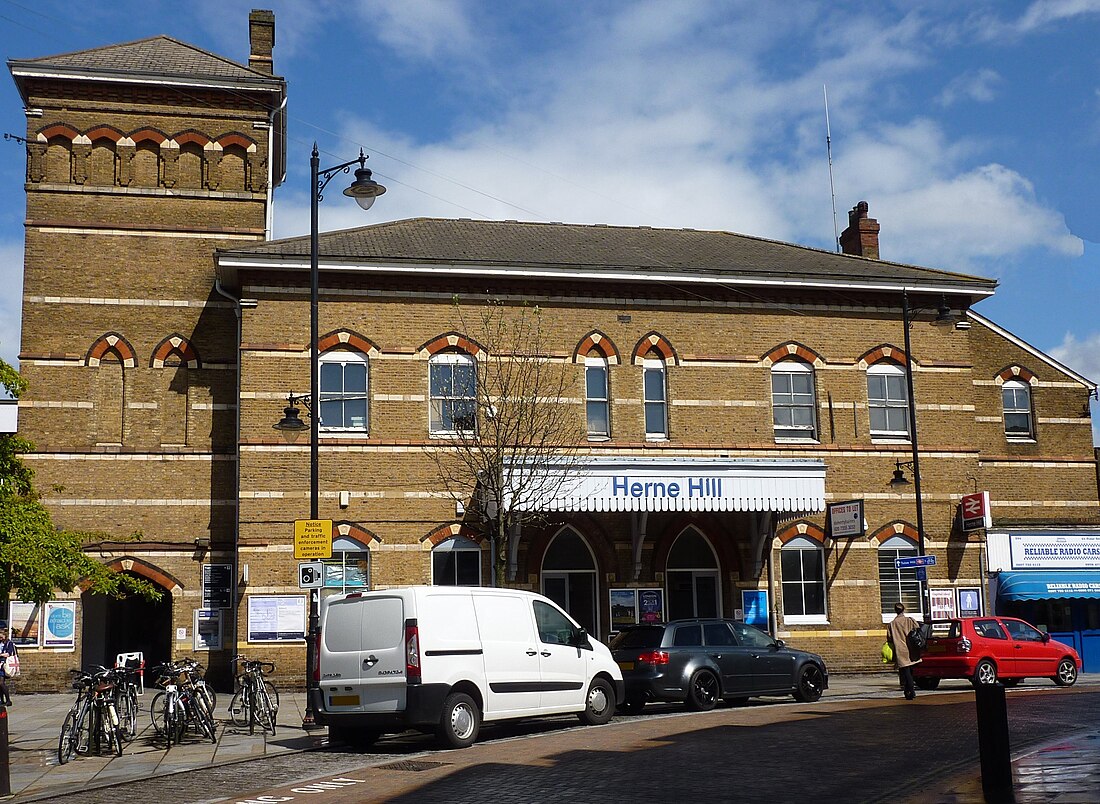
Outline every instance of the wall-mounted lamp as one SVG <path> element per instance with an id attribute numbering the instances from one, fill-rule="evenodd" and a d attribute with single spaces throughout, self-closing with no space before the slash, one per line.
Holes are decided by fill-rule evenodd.
<path id="1" fill-rule="evenodd" d="M 249 582 L 249 564 L 244 564 L 241 568 L 241 575 L 240 584 L 243 586 L 247 586 Z"/>
<path id="2" fill-rule="evenodd" d="M 455 505 L 455 512 L 456 518 L 460 518 L 465 515 L 466 509 L 464 503 L 460 500 L 456 500 Z"/>
<path id="3" fill-rule="evenodd" d="M 895 469 L 893 472 L 893 476 L 889 483 L 890 486 L 895 489 L 910 485 L 910 481 L 905 475 L 904 470 L 908 469 L 912 470 L 914 463 L 911 461 L 904 462 L 897 460 Z"/>

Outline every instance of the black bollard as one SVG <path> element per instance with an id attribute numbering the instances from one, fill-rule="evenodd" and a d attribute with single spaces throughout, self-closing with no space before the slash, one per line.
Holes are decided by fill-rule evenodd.
<path id="1" fill-rule="evenodd" d="M 0 704 L 0 796 L 11 796 L 9 742 L 7 708 Z"/>
<path id="2" fill-rule="evenodd" d="M 1007 804 L 1015 801 L 1013 790 L 1005 687 L 999 683 L 988 685 L 978 685 L 975 689 L 978 738 L 983 793 L 987 804 Z"/>

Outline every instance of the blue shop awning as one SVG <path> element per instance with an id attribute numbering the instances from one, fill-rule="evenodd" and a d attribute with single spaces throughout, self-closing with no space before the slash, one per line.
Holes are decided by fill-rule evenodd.
<path id="1" fill-rule="evenodd" d="M 1023 600 L 1039 600 L 1057 598 L 1089 598 L 1100 599 L 1100 570 L 1068 572 L 1064 571 L 1019 571 L 1011 572 L 1003 571 L 999 574 L 997 595 L 1002 599 L 1008 601 Z"/>

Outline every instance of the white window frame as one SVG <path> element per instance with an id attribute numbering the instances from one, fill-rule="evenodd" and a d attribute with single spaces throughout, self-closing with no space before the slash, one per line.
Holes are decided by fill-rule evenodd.
<path id="1" fill-rule="evenodd" d="M 662 360 L 653 358 L 644 358 L 642 362 L 643 370 L 643 418 L 645 429 L 645 436 L 648 441 L 663 441 L 668 440 L 668 400 L 666 363 Z M 660 379 L 661 399 L 653 399 L 649 397 L 649 384 L 648 380 L 651 373 L 658 374 Z M 648 414 L 649 410 L 659 408 L 660 412 L 661 429 L 657 431 L 651 431 L 649 426 L 650 418 Z"/>
<path id="2" fill-rule="evenodd" d="M 891 362 L 880 362 L 867 368 L 867 391 L 870 432 L 872 437 L 908 440 L 910 436 L 909 429 L 909 402 L 904 366 Z M 904 418 L 904 427 L 900 429 L 875 429 L 873 411 L 877 409 L 887 411 L 902 410 Z M 871 378 L 882 376 L 886 385 L 886 397 L 872 397 Z M 900 378 L 900 396 L 897 395 L 897 382 Z M 890 392 L 893 385 L 895 393 Z"/>
<path id="3" fill-rule="evenodd" d="M 895 535 L 880 543 L 876 552 L 876 559 L 878 563 L 878 582 L 882 620 L 883 624 L 889 623 L 896 615 L 893 599 L 888 603 L 884 602 L 882 592 L 884 582 L 896 584 L 900 593 L 904 585 L 915 585 L 917 592 L 916 597 L 917 603 L 916 607 L 906 605 L 906 613 L 918 620 L 923 620 L 923 597 L 920 580 L 916 580 L 916 568 L 906 569 L 892 569 L 892 578 L 883 578 L 882 551 L 891 551 L 895 558 L 902 556 L 911 557 L 919 554 L 919 546 L 915 541 L 907 537 Z"/>
<path id="4" fill-rule="evenodd" d="M 818 441 L 815 377 L 813 367 L 801 360 L 786 360 L 772 366 L 771 373 L 773 421 L 774 434 L 777 441 Z M 801 425 L 781 425 L 776 420 L 776 415 L 779 410 L 794 410 L 808 407 L 810 416 L 810 424 L 805 426 Z M 789 378 L 794 375 L 808 376 L 810 385 L 808 404 L 800 404 L 794 401 L 796 394 Z M 781 392 L 788 401 L 779 402 L 775 387 L 776 376 L 786 376 L 789 387 Z"/>
<path id="5" fill-rule="evenodd" d="M 1035 437 L 1035 431 L 1031 389 L 1030 384 L 1024 381 L 1017 379 L 1005 381 L 1002 386 L 1002 404 L 1005 435 L 1008 440 L 1017 441 L 1033 441 Z M 1027 433 L 1010 432 L 1008 428 L 1008 415 L 1026 416 L 1027 424 Z M 1026 407 L 1019 407 L 1019 395 L 1021 391 L 1026 395 Z M 1010 406 L 1005 396 L 1005 392 L 1011 392 L 1016 406 Z"/>
<path id="6" fill-rule="evenodd" d="M 805 536 L 799 536 L 782 545 L 781 552 L 815 552 L 820 563 L 821 573 L 821 581 L 807 581 L 804 575 L 796 579 L 789 579 L 784 572 L 781 579 L 780 594 L 784 604 L 784 622 L 791 624 L 823 624 L 828 622 L 828 609 L 827 586 L 825 580 L 825 574 L 824 549 L 822 544 Z M 823 610 L 820 614 L 787 614 L 786 609 L 786 590 L 787 584 L 799 584 L 804 607 L 806 586 L 820 584 Z M 800 560 L 800 573 L 803 564 Z M 782 568 L 782 556 L 780 562 Z"/>
<path id="7" fill-rule="evenodd" d="M 591 440 L 609 440 L 611 433 L 609 379 L 609 361 L 603 357 L 585 357 L 585 365 L 584 382 L 586 406 L 585 410 L 587 437 Z M 603 374 L 603 397 L 590 395 L 589 372 L 601 370 Z M 590 410 L 593 405 L 601 406 L 604 414 L 605 427 L 601 430 L 594 430 Z"/>
<path id="8" fill-rule="evenodd" d="M 348 364 L 356 363 L 364 365 L 364 387 L 362 391 L 332 393 L 320 392 L 320 398 L 314 408 L 316 415 L 320 416 L 326 399 L 338 399 L 342 401 L 351 401 L 363 399 L 365 411 L 363 426 L 326 425 L 323 420 L 319 420 L 319 432 L 323 434 L 362 433 L 369 433 L 370 421 L 370 404 L 369 400 L 370 380 L 370 366 L 368 356 L 360 352 L 338 350 L 322 353 L 318 358 L 319 379 L 324 365 L 338 364 L 345 368 Z"/>
<path id="9" fill-rule="evenodd" d="M 429 419 L 429 435 L 435 437 L 470 435 L 476 432 L 478 367 L 476 359 L 471 355 L 461 352 L 447 352 L 434 355 L 429 359 L 428 379 Z M 473 371 L 473 385 L 470 395 L 461 396 L 453 394 L 453 381 L 451 395 L 434 395 L 432 387 L 432 368 L 438 365 L 458 365 L 460 364 L 470 365 Z M 436 424 L 435 409 L 437 402 L 441 406 L 469 400 L 473 407 L 474 422 L 470 428 L 443 429 Z M 442 415 L 439 420 L 442 424 Z"/>
<path id="10" fill-rule="evenodd" d="M 355 539 L 345 536 L 339 536 L 333 540 L 332 549 L 332 558 L 321 560 L 324 565 L 324 589 L 329 590 L 334 593 L 352 591 L 369 591 L 372 587 L 372 576 L 373 562 L 368 546 Z M 347 575 L 348 555 L 365 554 L 367 566 L 365 584 L 347 584 Z M 328 584 L 328 567 L 340 566 L 341 584 L 337 586 Z"/>
<path id="11" fill-rule="evenodd" d="M 476 542 L 464 536 L 459 535 L 450 537 L 434 547 L 432 551 L 431 572 L 431 585 L 438 585 L 457 586 L 457 563 L 458 559 L 456 554 L 455 577 L 455 583 L 441 584 L 436 576 L 435 555 L 439 553 L 472 553 L 476 555 L 476 560 L 478 577 L 476 583 L 470 586 L 480 586 L 482 582 L 482 565 L 481 548 Z"/>

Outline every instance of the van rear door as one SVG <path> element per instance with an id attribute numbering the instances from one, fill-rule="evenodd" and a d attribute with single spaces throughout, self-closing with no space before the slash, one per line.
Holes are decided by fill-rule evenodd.
<path id="1" fill-rule="evenodd" d="M 331 601 L 327 608 L 322 635 L 320 670 L 325 707 L 327 712 L 392 713 L 404 710 L 406 691 L 404 643 L 404 606 L 401 597 L 353 597 Z"/>

